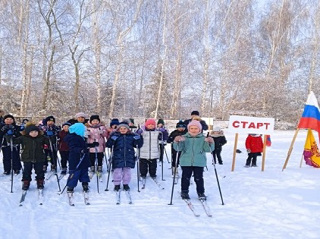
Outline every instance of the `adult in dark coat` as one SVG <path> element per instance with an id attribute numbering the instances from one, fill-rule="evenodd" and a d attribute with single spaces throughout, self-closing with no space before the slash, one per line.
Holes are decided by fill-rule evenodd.
<path id="1" fill-rule="evenodd" d="M 214 140 L 215 145 L 215 149 L 212 153 L 214 160 L 215 165 L 217 163 L 216 159 L 218 159 L 218 162 L 221 166 L 223 163 L 223 161 L 221 155 L 222 150 L 222 146 L 226 144 L 227 142 L 227 141 L 222 130 L 218 127 L 215 127 L 211 133 L 211 136 Z"/>
<path id="2" fill-rule="evenodd" d="M 197 120 L 200 121 L 202 127 L 202 131 L 200 132 L 206 131 L 204 130 L 208 130 L 208 126 L 204 120 L 201 120 L 199 111 L 192 111 L 191 114 L 191 118 L 184 121 L 184 123 L 186 126 L 187 127 L 189 123 L 193 120 Z"/>

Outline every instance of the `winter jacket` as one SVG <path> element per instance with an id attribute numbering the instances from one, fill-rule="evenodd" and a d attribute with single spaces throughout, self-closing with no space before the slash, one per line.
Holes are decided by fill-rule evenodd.
<path id="1" fill-rule="evenodd" d="M 165 144 L 167 143 L 168 137 L 168 133 L 167 129 L 163 127 L 159 127 L 158 129 L 157 127 L 157 131 L 159 131 L 163 134 L 160 135 L 161 139 L 160 137 L 160 142 L 158 143 L 163 144 L 161 143 Z"/>
<path id="2" fill-rule="evenodd" d="M 160 141 L 162 137 L 161 134 L 161 132 L 156 130 L 149 130 L 141 128 L 135 132 L 143 137 L 143 144 L 140 150 L 140 158 L 147 159 L 157 159 L 160 157 L 159 144 Z"/>
<path id="3" fill-rule="evenodd" d="M 181 151 L 180 161 L 180 165 L 183 166 L 188 166 L 205 167 L 206 165 L 206 152 L 210 152 L 214 151 L 214 144 L 209 144 L 209 143 L 205 141 L 205 136 L 201 133 L 200 132 L 197 136 L 193 137 L 188 133 L 184 135 L 185 139 L 186 140 L 178 142 L 174 142 L 173 146 L 176 151 Z"/>
<path id="4" fill-rule="evenodd" d="M 89 126 L 87 129 L 87 133 L 88 137 L 87 141 L 88 143 L 99 142 L 99 146 L 97 147 L 97 152 L 99 152 L 100 153 L 105 151 L 105 144 L 106 144 L 105 139 L 108 135 L 108 133 L 106 127 L 101 125 L 99 125 L 95 127 L 93 126 Z M 90 153 L 96 153 L 95 148 L 90 148 Z"/>
<path id="5" fill-rule="evenodd" d="M 89 167 L 90 165 L 90 161 L 89 161 L 87 145 L 84 137 L 80 136 L 75 133 L 72 133 L 65 136 L 64 141 L 68 144 L 69 150 L 69 170 L 81 169 L 85 169 Z M 82 160 L 80 164 L 79 165 L 80 159 L 81 160 Z M 77 167 L 78 163 L 79 164 L 78 168 Z"/>
<path id="6" fill-rule="evenodd" d="M 9 142 L 7 142 L 7 140 L 5 136 L 10 134 L 11 136 L 12 134 L 13 138 L 17 138 L 17 137 L 21 136 L 20 130 L 21 130 L 20 126 L 18 126 L 15 124 L 7 125 L 6 127 L 6 124 L 1 124 L 0 127 L 0 145 L 1 147 L 5 147 L 10 146 Z M 6 128 L 11 127 L 8 129 Z"/>
<path id="7" fill-rule="evenodd" d="M 106 144 L 108 148 L 112 148 L 113 146 L 112 161 L 112 168 L 121 168 L 125 167 L 134 168 L 135 166 L 136 157 L 135 154 L 134 147 L 140 148 L 143 144 L 143 138 L 140 136 L 129 131 L 125 134 L 122 134 L 116 130 L 108 140 Z"/>
<path id="8" fill-rule="evenodd" d="M 261 153 L 263 150 L 263 146 L 262 137 L 259 135 L 253 135 L 249 134 L 247 138 L 245 143 L 247 151 L 248 150 L 250 150 L 250 153 Z"/>
<path id="9" fill-rule="evenodd" d="M 29 135 L 24 135 L 17 138 L 14 138 L 13 141 L 16 144 L 21 144 L 22 146 L 21 161 L 26 162 L 30 162 L 34 163 L 41 162 L 45 162 L 46 158 L 46 156 L 44 150 L 44 145 L 50 144 L 48 138 L 40 134 L 36 137 L 32 137 Z"/>
<path id="10" fill-rule="evenodd" d="M 213 138 L 215 145 L 215 151 L 220 151 L 222 150 L 222 146 L 226 144 L 227 142 L 227 141 L 223 133 L 223 131 L 218 131 L 220 132 L 216 134 L 212 134 L 211 137 Z"/>
<path id="11" fill-rule="evenodd" d="M 185 134 L 188 132 L 185 130 L 183 131 L 175 130 L 171 132 L 168 138 L 167 143 L 172 143 L 174 142 L 174 138 L 177 136 L 180 136 Z"/>
<path id="12" fill-rule="evenodd" d="M 59 148 L 58 146 L 59 151 L 69 151 L 69 149 L 68 145 L 64 140 L 64 138 L 70 133 L 65 131 L 66 130 L 62 130 L 58 133 L 59 143 Z"/>

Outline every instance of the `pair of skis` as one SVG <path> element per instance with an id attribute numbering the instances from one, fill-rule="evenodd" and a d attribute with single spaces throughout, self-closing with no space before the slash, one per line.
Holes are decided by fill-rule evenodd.
<path id="1" fill-rule="evenodd" d="M 73 192 L 67 192 L 69 204 L 71 206 L 75 206 L 74 201 Z M 84 201 L 85 205 L 90 205 L 89 198 L 89 193 L 85 191 L 83 191 L 83 193 Z"/>
<path id="2" fill-rule="evenodd" d="M 43 189 L 38 189 L 38 199 L 39 205 L 43 205 L 44 197 L 43 193 Z M 21 198 L 19 204 L 19 206 L 23 206 L 28 190 L 22 190 L 22 193 Z"/>
<path id="3" fill-rule="evenodd" d="M 121 204 L 121 190 L 117 190 L 119 191 L 116 191 L 116 204 L 119 205 Z M 133 204 L 131 194 L 129 190 L 124 190 L 125 193 L 129 204 Z"/>
<path id="4" fill-rule="evenodd" d="M 190 199 L 183 199 L 186 203 L 188 207 L 192 212 L 195 217 L 200 217 L 200 215 L 195 208 Z M 207 201 L 202 199 L 199 199 L 200 202 L 205 212 L 208 217 L 212 217 L 212 216 L 209 206 L 207 205 Z"/>

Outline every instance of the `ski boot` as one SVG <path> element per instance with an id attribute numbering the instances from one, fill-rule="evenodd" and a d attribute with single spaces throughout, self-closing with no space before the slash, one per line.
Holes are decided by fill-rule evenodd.
<path id="1" fill-rule="evenodd" d="M 115 191 L 119 191 L 120 189 L 120 185 L 115 185 L 114 190 Z"/>
<path id="2" fill-rule="evenodd" d="M 98 172 L 101 173 L 102 173 L 102 166 L 98 166 Z"/>
<path id="3" fill-rule="evenodd" d="M 90 172 L 95 172 L 95 166 L 91 166 L 90 168 Z"/>
<path id="4" fill-rule="evenodd" d="M 129 191 L 130 189 L 129 185 L 128 184 L 124 184 L 123 187 L 123 188 L 125 191 Z"/>
<path id="5" fill-rule="evenodd" d="M 190 198 L 189 194 L 187 193 L 189 192 L 181 192 L 181 198 L 184 200 L 189 200 Z"/>
<path id="6" fill-rule="evenodd" d="M 28 180 L 23 180 L 22 189 L 23 190 L 28 190 L 30 185 L 30 181 Z"/>
<path id="7" fill-rule="evenodd" d="M 44 179 L 37 179 L 37 188 L 39 189 L 43 189 L 44 187 Z"/>
<path id="8" fill-rule="evenodd" d="M 62 168 L 61 173 L 63 175 L 65 175 L 67 172 L 67 168 Z"/>
<path id="9" fill-rule="evenodd" d="M 83 182 L 82 184 L 83 190 L 84 192 L 88 192 L 89 191 L 89 187 L 87 182 Z"/>
<path id="10" fill-rule="evenodd" d="M 206 195 L 203 193 L 198 193 L 198 199 L 204 201 L 207 199 Z"/>

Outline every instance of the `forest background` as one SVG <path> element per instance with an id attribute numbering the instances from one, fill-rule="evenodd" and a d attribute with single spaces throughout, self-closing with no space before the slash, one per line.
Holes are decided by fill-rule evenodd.
<path id="1" fill-rule="evenodd" d="M 0 0 L 0 105 L 7 112 L 24 117 L 55 115 L 57 117 L 68 118 L 80 111 L 95 113 L 107 118 L 118 117 L 149 117 L 169 119 L 187 118 L 192 110 L 199 109 L 201 116 L 227 121 L 230 114 L 241 114 L 272 117 L 279 121 L 296 123 L 300 116 L 309 91 L 313 90 L 317 97 L 320 93 L 319 85 L 320 43 L 320 1 L 310 0 L 213 0 L 63 0 Z"/>

